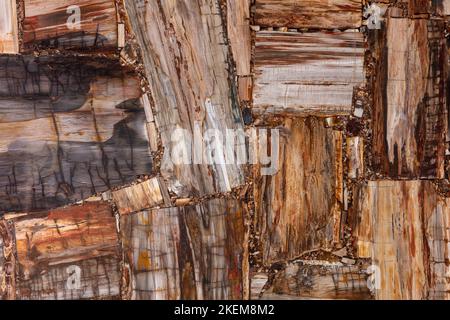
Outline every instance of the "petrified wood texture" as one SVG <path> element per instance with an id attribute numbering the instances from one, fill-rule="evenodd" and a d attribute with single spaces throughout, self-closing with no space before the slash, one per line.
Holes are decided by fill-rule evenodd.
<path id="1" fill-rule="evenodd" d="M 373 118 L 373 164 L 377 172 L 393 178 L 443 178 L 444 172 L 445 137 L 447 130 L 447 122 L 445 114 L 447 59 L 443 29 L 443 20 L 433 20 L 397 18 L 389 18 L 383 31 L 376 31 L 371 35 L 376 39 L 378 58 L 377 77 L 372 84 L 374 95 Z"/>
<path id="2" fill-rule="evenodd" d="M 401 7 L 406 9 L 406 13 L 409 17 L 414 18 L 430 18 L 429 14 L 437 15 L 441 15 L 443 16 L 448 14 L 448 8 L 450 4 L 448 0 L 402 0 L 397 3 L 402 6 Z"/>
<path id="3" fill-rule="evenodd" d="M 364 138 L 356 136 L 354 137 L 349 137 L 346 139 L 347 165 L 347 176 L 352 179 L 360 178 L 364 176 Z"/>
<path id="4" fill-rule="evenodd" d="M 378 181 L 369 181 L 367 185 L 358 185 L 354 191 L 354 209 L 353 214 L 357 251 L 357 255 L 362 258 L 371 258 L 378 273 L 379 285 L 375 292 L 377 299 L 448 299 L 449 282 L 448 251 L 448 241 L 449 231 L 448 218 L 450 214 L 450 209 L 448 199 L 440 198 L 432 182 L 422 181 L 395 181 L 382 180 Z"/>
<path id="5" fill-rule="evenodd" d="M 325 0 L 311 0 L 307 1 L 301 0 L 255 0 L 255 23 L 262 26 L 273 27 L 307 28 L 316 29 L 334 29 L 357 28 L 361 26 L 362 10 L 362 4 L 361 0 L 335 0 L 331 1 Z"/>
<path id="6" fill-rule="evenodd" d="M 440 0 L 438 1 L 433 1 L 432 3 L 432 7 L 433 11 L 440 15 L 445 16 L 449 16 L 450 14 L 450 1 L 448 0 Z"/>
<path id="7" fill-rule="evenodd" d="M 114 49 L 117 45 L 117 29 L 116 8 L 114 0 L 66 0 L 58 1 L 36 0 L 24 0 L 25 8 L 25 18 L 23 24 L 23 31 L 24 51 L 43 48 L 45 49 L 49 48 L 69 50 L 73 49 L 82 50 L 93 50 L 98 51 Z"/>
<path id="8" fill-rule="evenodd" d="M 2 0 L 0 3 L 0 54 L 5 53 L 13 54 L 18 53 L 18 28 L 17 21 L 16 0 Z"/>
<path id="9" fill-rule="evenodd" d="M 14 228 L 12 224 L 0 217 L 0 300 L 8 299 L 12 300 L 16 298 L 16 278 L 15 274 L 16 270 L 15 239 L 14 234 Z"/>
<path id="10" fill-rule="evenodd" d="M 356 32 L 314 32 L 306 33 L 261 31 L 256 34 L 255 45 L 255 82 L 253 92 L 253 112 L 257 114 L 291 114 L 304 116 L 309 115 L 344 115 L 351 113 L 353 91 L 356 86 L 362 85 L 364 78 L 363 64 L 364 60 L 364 41 L 362 33 Z"/>
<path id="11" fill-rule="evenodd" d="M 376 293 L 378 298 L 383 299 L 420 299 L 426 297 L 426 277 L 424 249 L 424 235 L 421 226 L 421 209 L 419 204 L 421 183 L 417 181 L 411 182 L 379 181 L 370 181 L 367 186 L 355 193 L 361 199 L 357 203 L 357 210 L 360 222 L 357 228 L 357 248 L 359 257 L 373 258 L 373 262 L 380 270 L 380 278 L 381 284 Z"/>
<path id="12" fill-rule="evenodd" d="M 99 202 L 95 202 L 82 205 L 53 210 L 47 213 L 35 214 L 16 218 L 14 222 L 19 270 L 18 287 L 18 299 L 91 299 L 108 298 L 119 296 L 120 292 L 119 251 L 116 221 L 108 204 Z"/>
<path id="13" fill-rule="evenodd" d="M 238 0 L 240 1 L 227 0 L 227 25 L 228 35 L 234 59 L 236 63 L 236 72 L 238 76 L 245 76 L 250 75 L 251 53 L 251 44 L 250 21 L 250 0 Z"/>
<path id="14" fill-rule="evenodd" d="M 170 199 L 164 181 L 160 178 L 156 177 L 138 184 L 112 192 L 112 199 L 120 214 L 126 214 L 138 212 L 143 210 L 165 205 L 166 206 L 170 206 Z"/>
<path id="15" fill-rule="evenodd" d="M 0 57 L 0 210 L 21 211 L 52 208 L 79 200 L 109 189 L 113 186 L 133 181 L 137 175 L 151 172 L 151 162 L 145 125 L 145 114 L 139 102 L 140 92 L 139 80 L 133 74 L 120 68 L 117 63 L 87 58 L 49 57 L 37 58 L 18 56 L 14 57 Z"/>
<path id="16" fill-rule="evenodd" d="M 259 176 L 259 171 L 256 171 L 255 184 L 255 223 L 260 239 L 264 264 L 268 264 L 281 259 L 291 259 L 308 250 L 331 247 L 333 243 L 339 243 L 342 196 L 342 132 L 325 128 L 322 121 L 312 118 L 305 119 L 286 120 L 283 127 L 277 127 L 282 130 L 279 146 L 278 170 L 274 176 Z"/>
<path id="17" fill-rule="evenodd" d="M 241 101 L 249 101 L 251 98 L 252 77 L 251 79 L 251 47 L 252 43 L 250 27 L 250 0 L 241 0 L 237 1 L 233 0 L 227 0 L 227 28 L 229 41 L 236 67 L 236 73 L 238 77 L 238 85 L 239 97 Z"/>
<path id="18" fill-rule="evenodd" d="M 242 269 L 244 246 L 244 230 L 243 209 L 237 200 L 215 199 L 198 205 L 192 206 L 145 211 L 135 214 L 122 216 L 121 221 L 122 238 L 130 272 L 129 291 L 129 298 L 134 299 L 241 299 L 243 279 Z"/>
<path id="19" fill-rule="evenodd" d="M 431 6 L 429 5 L 433 2 L 437 2 L 439 1 L 419 0 L 401 0 L 402 3 L 407 6 L 408 10 L 408 15 L 411 16 L 423 14 L 427 14 L 428 13 Z"/>
<path id="20" fill-rule="evenodd" d="M 450 235 L 450 202 L 449 198 L 443 198 L 438 196 L 430 183 L 425 183 L 424 194 L 425 199 L 424 204 L 424 231 L 426 235 L 428 250 L 424 250 L 429 253 L 429 276 L 428 280 L 429 284 L 428 295 L 428 299 L 446 300 L 450 300 L 450 268 L 449 264 L 450 258 L 450 247 L 449 243 Z"/>
<path id="21" fill-rule="evenodd" d="M 368 275 L 366 271 L 367 265 L 344 264 L 334 257 L 327 257 L 326 260 L 306 260 L 298 259 L 288 263 L 279 271 L 274 275 L 270 282 L 269 287 L 264 289 L 259 295 L 259 299 L 277 299 L 281 298 L 288 299 L 340 299 L 361 300 L 372 299 L 371 293 L 367 286 Z M 355 263 L 354 259 L 349 261 Z"/>
<path id="22" fill-rule="evenodd" d="M 225 42 L 226 29 L 223 25 L 218 2 L 206 0 L 182 1 L 169 0 L 160 2 L 154 1 L 145 2 L 126 0 L 126 8 L 136 37 L 143 53 L 143 60 L 149 81 L 154 102 L 155 116 L 165 152 L 161 167 L 161 175 L 168 181 L 170 190 L 180 197 L 199 196 L 221 192 L 227 192 L 243 183 L 243 168 L 234 164 L 208 164 L 207 154 L 203 153 L 200 160 L 192 160 L 190 164 L 173 161 L 172 154 L 180 143 L 174 135 L 177 129 L 185 129 L 181 137 L 194 136 L 195 128 L 202 134 L 209 129 L 216 129 L 223 133 L 228 129 L 238 129 L 242 127 L 242 122 L 234 85 L 231 81 L 228 73 L 229 63 L 229 50 Z"/>

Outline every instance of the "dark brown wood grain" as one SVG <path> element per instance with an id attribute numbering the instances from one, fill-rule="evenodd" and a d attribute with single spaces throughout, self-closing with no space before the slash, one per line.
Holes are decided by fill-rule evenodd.
<path id="1" fill-rule="evenodd" d="M 171 202 L 169 197 L 167 188 L 164 182 L 161 178 L 155 177 L 146 181 L 124 188 L 112 192 L 112 199 L 120 214 L 127 214 L 139 212 L 146 209 L 156 208 L 160 206 L 170 206 Z"/>
<path id="2" fill-rule="evenodd" d="M 373 298 L 367 284 L 368 276 L 367 269 L 368 265 L 363 263 L 356 264 L 356 260 L 348 259 L 349 263 L 342 263 L 338 257 L 330 254 L 323 260 L 309 260 L 297 259 L 294 261 L 286 263 L 283 267 L 271 276 L 270 283 L 257 295 L 259 299 L 274 299 L 305 300 L 311 299 L 318 300 L 322 299 L 327 300 L 331 299 L 346 300 L 368 300 Z"/>

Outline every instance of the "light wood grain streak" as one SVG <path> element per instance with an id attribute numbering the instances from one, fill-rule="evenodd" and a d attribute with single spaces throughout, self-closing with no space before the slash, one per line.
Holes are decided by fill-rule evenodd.
<path id="1" fill-rule="evenodd" d="M 253 111 L 258 114 L 332 115 L 345 114 L 350 114 L 352 104 L 353 88 L 364 83 L 363 60 L 364 62 L 363 36 L 360 32 L 307 33 L 271 32 L 263 31 L 256 34 L 255 62 L 255 80 L 253 94 Z"/>
<path id="2" fill-rule="evenodd" d="M 226 192 L 243 183 L 243 169 L 237 165 L 221 165 L 191 164 L 174 164 L 171 160 L 171 153 L 176 144 L 171 138 L 176 128 L 183 128 L 192 133 L 196 122 L 203 132 L 208 129 L 217 129 L 224 133 L 226 128 L 233 129 L 243 128 L 236 95 L 230 84 L 228 71 L 229 63 L 228 48 L 224 36 L 226 31 L 222 23 L 222 15 L 217 1 L 202 0 L 186 1 L 150 1 L 146 3 L 126 0 L 126 7 L 132 26 L 143 53 L 144 63 L 155 104 L 156 120 L 165 152 L 161 168 L 161 172 L 170 190 L 180 197 L 200 196 L 220 192 Z"/>
<path id="3" fill-rule="evenodd" d="M 0 53 L 14 54 L 18 53 L 18 30 L 16 4 L 16 0 L 2 0 L 0 3 Z"/>
<path id="4" fill-rule="evenodd" d="M 117 46 L 117 25 L 115 4 L 113 0 L 67 0 L 57 1 L 35 0 L 24 0 L 25 6 L 25 19 L 23 24 L 24 34 L 24 47 L 26 52 L 37 47 L 67 49 L 87 49 L 100 50 L 111 49 Z M 74 5 L 80 7 L 80 25 L 71 29 L 67 22 L 74 22 L 71 18 L 73 11 L 67 12 L 68 8 Z"/>
<path id="5" fill-rule="evenodd" d="M 331 247 L 333 242 L 339 242 L 339 237 L 342 195 L 342 154 L 339 150 L 343 133 L 324 128 L 322 122 L 313 118 L 307 119 L 286 120 L 282 129 L 285 133 L 285 137 L 280 141 L 278 161 L 279 165 L 277 173 L 272 176 L 259 176 L 259 169 L 255 169 L 255 225 L 261 237 L 260 242 L 264 264 L 270 264 L 281 259 L 291 259 L 308 250 Z"/>

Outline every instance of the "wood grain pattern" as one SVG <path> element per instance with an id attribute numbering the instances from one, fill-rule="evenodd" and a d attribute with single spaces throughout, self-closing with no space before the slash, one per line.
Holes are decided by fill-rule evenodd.
<path id="1" fill-rule="evenodd" d="M 18 298 L 23 299 L 75 299 L 110 298 L 119 295 L 119 250 L 115 219 L 110 206 L 106 203 L 92 202 L 82 205 L 53 210 L 47 213 L 32 215 L 18 218 L 15 222 L 15 230 L 19 271 Z M 70 288 L 67 284 L 70 278 L 73 265 L 81 269 L 80 288 Z"/>
<path id="2" fill-rule="evenodd" d="M 448 234 L 449 230 L 448 219 L 450 213 L 448 205 L 448 199 L 441 198 L 438 194 L 435 187 L 431 182 L 423 181 L 381 181 L 369 181 L 367 185 L 356 187 L 354 194 L 355 209 L 354 214 L 358 256 L 372 258 L 373 264 L 379 268 L 380 276 L 380 286 L 376 292 L 376 298 L 381 299 L 439 299 L 448 298 L 449 267 L 445 262 L 448 257 Z"/>
<path id="3" fill-rule="evenodd" d="M 346 142 L 347 148 L 347 165 L 348 163 L 347 173 L 348 177 L 352 179 L 360 178 L 364 176 L 364 141 L 362 137 L 356 137 L 348 137 Z"/>
<path id="4" fill-rule="evenodd" d="M 431 1 L 427 0 L 402 0 L 398 3 L 406 7 L 408 16 L 411 17 L 423 17 L 427 18 L 431 14 L 439 13 L 443 5 L 446 0 Z"/>
<path id="5" fill-rule="evenodd" d="M 424 235 L 421 226 L 421 213 L 419 202 L 420 182 L 416 181 L 395 182 L 387 181 L 370 181 L 367 186 L 362 189 L 357 211 L 361 220 L 358 228 L 357 241 L 358 256 L 372 258 L 373 263 L 380 269 L 380 288 L 376 292 L 377 299 L 421 299 L 426 297 L 426 277 L 424 249 Z"/>
<path id="6" fill-rule="evenodd" d="M 18 38 L 18 27 L 16 5 L 16 0 L 2 0 L 0 3 L 0 54 L 14 54 L 18 53 L 19 49 Z"/>
<path id="7" fill-rule="evenodd" d="M 282 129 L 286 132 L 286 137 L 280 141 L 279 151 L 278 170 L 274 176 L 259 176 L 259 171 L 256 171 L 255 198 L 255 220 L 256 229 L 260 237 L 260 244 L 262 249 L 263 261 L 266 265 L 281 259 L 293 259 L 308 250 L 331 247 L 335 243 L 339 242 L 340 219 L 342 200 L 342 132 L 326 129 L 321 121 L 314 118 L 306 119 L 286 120 Z"/>
<path id="8" fill-rule="evenodd" d="M 126 258 L 131 270 L 130 291 L 130 298 L 137 299 L 242 299 L 242 280 L 241 266 L 243 262 L 244 238 L 243 209 L 237 200 L 214 199 L 195 206 L 161 209 L 141 212 L 136 214 L 122 216 L 121 221 L 122 238 L 125 246 Z"/>
<path id="9" fill-rule="evenodd" d="M 446 95 L 445 82 L 447 71 L 447 56 L 443 34 L 443 21 L 437 20 L 394 18 L 388 18 L 385 34 L 378 33 L 377 43 L 380 47 L 379 51 L 378 75 L 373 84 L 374 88 L 373 128 L 373 149 L 375 170 L 381 174 L 394 178 L 443 178 L 444 171 L 445 137 L 447 133 L 447 121 L 445 115 Z"/>
<path id="10" fill-rule="evenodd" d="M 234 59 L 236 63 L 236 72 L 238 76 L 246 76 L 250 75 L 251 51 L 250 15 L 250 0 L 241 0 L 235 1 L 231 0 L 227 0 L 227 25 L 228 35 Z"/>
<path id="11" fill-rule="evenodd" d="M 424 231 L 426 235 L 429 257 L 429 276 L 428 280 L 429 284 L 428 299 L 439 300 L 450 300 L 450 267 L 448 261 L 450 261 L 450 248 L 449 244 L 450 234 L 450 199 L 439 197 L 430 183 L 426 183 L 425 186 L 424 217 Z"/>
<path id="12" fill-rule="evenodd" d="M 238 77 L 238 82 L 239 98 L 242 100 L 240 101 L 244 101 L 248 102 L 252 100 L 253 80 L 254 79 L 250 76 L 246 76 L 248 77 Z"/>
<path id="13" fill-rule="evenodd" d="M 146 3 L 138 1 L 126 0 L 126 8 L 136 37 L 143 52 L 143 59 L 153 98 L 156 113 L 155 117 L 165 152 L 161 167 L 161 174 L 168 183 L 168 187 L 179 197 L 201 196 L 221 192 L 227 192 L 243 183 L 243 167 L 233 164 L 228 165 L 216 164 L 209 165 L 204 153 L 200 164 L 174 164 L 171 154 L 179 143 L 173 136 L 177 128 L 186 129 L 192 138 L 196 124 L 202 134 L 209 129 L 216 129 L 223 133 L 227 129 L 242 129 L 242 122 L 235 87 L 230 81 L 228 70 L 230 60 L 228 48 L 225 41 L 226 29 L 222 22 L 222 12 L 217 1 L 200 0 L 188 1 L 150 1 Z"/>
<path id="14" fill-rule="evenodd" d="M 92 50 L 97 51 L 114 50 L 117 46 L 117 28 L 116 9 L 114 0 L 67 0 L 57 1 L 35 0 L 24 0 L 25 8 L 25 18 L 23 24 L 23 32 L 24 50 L 28 51 L 36 49 L 46 49 L 51 48 L 69 50 Z M 73 24 L 76 20 L 71 17 L 78 12 L 71 9 L 71 5 L 79 8 L 80 24 Z"/>
<path id="15" fill-rule="evenodd" d="M 0 57 L 0 160 L 0 210 L 22 211 L 52 208 L 74 202 L 119 185 L 133 181 L 137 175 L 151 173 L 151 162 L 145 123 L 145 114 L 139 102 L 140 92 L 139 82 L 133 73 L 120 69 L 115 62 L 85 58 L 57 58 L 47 57 L 37 58 L 17 56 L 13 57 Z"/>
<path id="16" fill-rule="evenodd" d="M 362 11 L 362 2 L 359 0 L 335 0 L 331 1 L 325 0 L 256 0 L 255 5 L 255 23 L 262 26 L 273 27 L 308 28 L 333 29 L 356 28 L 361 27 Z"/>
<path id="17" fill-rule="evenodd" d="M 297 260 L 288 263 L 278 272 L 274 276 L 268 289 L 263 290 L 263 294 L 258 298 L 263 299 L 281 299 L 285 298 L 290 299 L 333 299 L 364 300 L 373 299 L 367 285 L 367 281 L 368 275 L 366 271 L 367 266 L 343 264 L 334 258 L 327 257 L 327 260 Z"/>
<path id="18" fill-rule="evenodd" d="M 364 49 L 363 35 L 358 32 L 335 32 L 327 33 L 323 32 L 307 33 L 261 31 L 256 34 L 255 55 L 255 80 L 253 92 L 253 112 L 257 114 L 275 114 L 303 116 L 312 115 L 326 116 L 333 115 L 345 115 L 351 112 L 354 87 L 361 85 L 364 81 L 363 61 Z"/>
<path id="19" fill-rule="evenodd" d="M 422 204 L 424 213 L 423 224 L 424 232 L 426 236 L 426 241 L 429 264 L 428 271 L 429 271 L 428 280 L 428 299 L 437 300 L 450 300 L 450 267 L 448 261 L 450 261 L 450 248 L 449 244 L 450 234 L 450 199 L 439 196 L 431 183 L 424 183 L 424 199 Z"/>
<path id="20" fill-rule="evenodd" d="M 227 0 L 227 27 L 229 43 L 231 48 L 236 67 L 236 73 L 238 77 L 238 94 L 241 101 L 250 101 L 251 97 L 249 93 L 249 87 L 248 80 L 251 84 L 251 65 L 252 43 L 250 27 L 250 0 L 241 0 L 237 1 L 233 0 Z"/>
<path id="21" fill-rule="evenodd" d="M 128 214 L 141 211 L 147 209 L 149 209 L 164 205 L 169 206 L 170 204 L 170 200 L 165 183 L 161 178 L 155 177 L 143 182 L 112 192 L 112 199 L 120 214 Z"/>

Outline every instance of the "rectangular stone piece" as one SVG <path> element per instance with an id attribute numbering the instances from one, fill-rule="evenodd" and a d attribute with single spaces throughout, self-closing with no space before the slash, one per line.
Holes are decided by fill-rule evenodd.
<path id="1" fill-rule="evenodd" d="M 315 115 L 319 116 L 346 115 L 351 113 L 353 92 L 354 88 L 364 83 L 364 38 L 361 32 L 313 32 L 307 33 L 262 31 L 256 33 L 254 66 L 255 70 L 255 79 L 253 91 L 253 113 L 260 115 L 287 115 L 292 114 L 298 116 Z"/>
<path id="2" fill-rule="evenodd" d="M 444 179 L 444 169 L 447 129 L 446 90 L 448 56 L 444 31 L 444 20 L 437 20 L 398 18 L 388 18 L 382 32 L 372 33 L 371 38 L 377 45 L 371 48 L 378 60 L 376 75 L 372 85 L 373 96 L 372 121 L 373 126 L 372 143 L 372 155 L 374 171 L 382 175 L 396 179 L 414 179 L 418 178 L 429 179 Z"/>
<path id="3" fill-rule="evenodd" d="M 165 185 L 161 178 L 155 177 L 146 181 L 112 192 L 112 199 L 118 209 L 120 214 L 128 214 L 159 206 L 164 204 L 168 205 L 167 201 L 169 200 Z"/>
<path id="4" fill-rule="evenodd" d="M 314 118 L 288 120 L 276 128 L 281 131 L 278 147 L 272 154 L 278 154 L 276 170 L 274 175 L 262 175 L 259 166 L 255 170 L 255 185 L 254 194 L 256 222 L 255 231 L 260 236 L 263 264 L 269 265 L 282 259 L 288 260 L 297 257 L 305 251 L 322 248 L 331 248 L 334 243 L 340 243 L 340 226 L 343 196 L 342 132 L 325 127 L 323 121 Z"/>
<path id="5" fill-rule="evenodd" d="M 151 162 L 144 109 L 139 101 L 141 94 L 139 79 L 134 72 L 120 67 L 118 62 L 100 58 L 80 57 L 57 57 L 1 56 L 0 61 L 0 210 L 26 212 L 32 210 L 46 210 L 78 201 L 120 185 L 134 181 L 137 175 L 151 173 Z"/>
<path id="6" fill-rule="evenodd" d="M 243 209 L 238 201 L 225 199 L 215 199 L 195 206 L 175 207 L 141 212 L 121 217 L 121 231 L 129 274 L 124 277 L 130 279 L 128 285 L 128 298 L 135 299 L 199 299 L 242 299 L 244 278 L 247 274 L 243 275 L 244 271 L 243 265 L 245 248 Z"/>
<path id="7" fill-rule="evenodd" d="M 24 0 L 25 10 L 25 18 L 23 24 L 23 34 L 24 50 L 29 51 L 35 49 L 47 49 L 82 50 L 99 51 L 112 50 L 117 47 L 117 27 L 116 8 L 114 0 L 62 0 L 57 1 L 39 0 Z"/>
<path id="8" fill-rule="evenodd" d="M 311 0 L 307 1 L 303 0 L 255 0 L 255 24 L 260 26 L 271 27 L 306 28 L 334 29 L 353 28 L 357 28 L 361 26 L 362 12 L 362 4 L 361 0 Z"/>
<path id="9" fill-rule="evenodd" d="M 119 249 L 116 222 L 109 204 L 100 202 L 90 202 L 80 206 L 74 206 L 42 213 L 38 213 L 20 217 L 14 220 L 17 256 L 19 269 L 18 274 L 18 299 L 56 299 L 60 300 L 113 298 L 120 295 Z"/>
<path id="10" fill-rule="evenodd" d="M 228 192 L 244 183 L 244 166 L 234 162 L 227 164 L 222 160 L 224 145 L 213 146 L 215 155 L 213 161 L 210 152 L 204 151 L 196 158 L 188 151 L 203 145 L 203 150 L 207 150 L 206 146 L 208 130 L 225 134 L 226 130 L 239 130 L 243 128 L 237 93 L 230 81 L 231 57 L 226 37 L 226 29 L 219 2 L 207 0 L 175 1 L 145 1 L 125 0 L 125 6 L 138 42 L 143 52 L 143 62 L 150 86 L 154 107 L 155 117 L 164 151 L 161 163 L 161 175 L 167 182 L 169 190 L 179 197 L 200 197 L 221 192 Z M 187 145 L 187 157 L 177 157 L 184 145 Z M 195 142 L 194 137 L 202 136 Z"/>
<path id="11" fill-rule="evenodd" d="M 448 198 L 441 197 L 432 182 L 424 181 L 399 181 L 382 180 L 378 181 L 370 181 L 365 185 L 357 185 L 353 191 L 353 207 L 350 211 L 350 220 L 354 235 L 357 250 L 356 255 L 361 258 L 371 258 L 373 266 L 375 293 L 376 299 L 449 299 L 450 282 L 448 260 L 449 260 L 448 243 L 450 232 L 449 218 L 450 214 L 450 203 Z"/>

